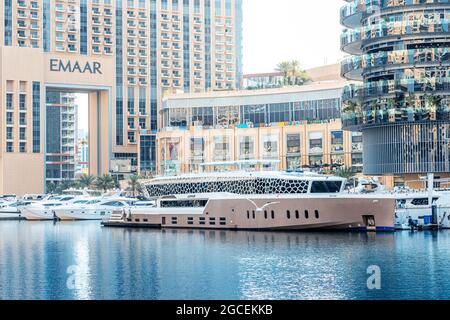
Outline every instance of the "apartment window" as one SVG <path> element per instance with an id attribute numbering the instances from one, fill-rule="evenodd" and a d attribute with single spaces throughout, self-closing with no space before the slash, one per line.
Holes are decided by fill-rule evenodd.
<path id="1" fill-rule="evenodd" d="M 19 131 L 19 139 L 22 140 L 26 140 L 26 128 L 21 127 Z"/>
<path id="2" fill-rule="evenodd" d="M 146 119 L 144 118 L 139 118 L 139 129 L 144 130 L 142 129 L 146 129 Z"/>
<path id="3" fill-rule="evenodd" d="M 6 147 L 6 152 L 10 153 L 14 152 L 13 142 L 7 142 Z"/>
<path id="4" fill-rule="evenodd" d="M 19 116 L 19 125 L 26 125 L 26 114 L 22 113 Z"/>
<path id="5" fill-rule="evenodd" d="M 20 94 L 19 99 L 19 107 L 21 111 L 26 110 L 26 95 L 24 94 Z"/>
<path id="6" fill-rule="evenodd" d="M 21 153 L 26 153 L 26 142 L 20 142 L 19 147 L 20 154 Z"/>
<path id="7" fill-rule="evenodd" d="M 8 140 L 12 140 L 14 139 L 13 132 L 13 127 L 7 127 L 6 130 L 6 139 Z"/>
<path id="8" fill-rule="evenodd" d="M 6 106 L 7 110 L 12 110 L 14 109 L 13 98 L 13 94 L 8 93 L 6 96 Z"/>
<path id="9" fill-rule="evenodd" d="M 14 124 L 13 113 L 11 112 L 7 112 L 6 115 L 6 121 L 7 125 L 12 125 Z"/>

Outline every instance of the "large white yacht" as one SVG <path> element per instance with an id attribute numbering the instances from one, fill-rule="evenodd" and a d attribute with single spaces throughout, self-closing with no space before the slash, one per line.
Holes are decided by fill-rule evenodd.
<path id="1" fill-rule="evenodd" d="M 101 220 L 109 218 L 113 211 L 127 207 L 133 204 L 137 200 L 135 199 L 118 197 L 89 199 L 85 201 L 76 201 L 73 203 L 52 208 L 56 218 L 62 220 Z"/>
<path id="2" fill-rule="evenodd" d="M 69 204 L 70 203 L 75 203 L 85 201 L 85 199 L 76 196 L 70 195 L 64 195 L 62 196 L 54 196 L 47 200 L 44 200 L 39 202 L 35 202 L 29 205 L 19 207 L 22 215 L 26 220 L 55 220 L 54 209 L 57 207 Z"/>
<path id="3" fill-rule="evenodd" d="M 306 172 L 262 172 L 232 171 L 184 175 L 176 177 L 164 177 L 156 178 L 145 183 L 145 195 L 156 200 L 156 208 L 136 208 L 130 207 L 125 210 L 117 210 L 108 221 L 102 223 L 106 226 L 128 226 L 168 228 L 252 229 L 257 230 L 299 230 L 322 229 L 359 230 L 394 230 L 395 196 L 372 194 L 368 195 L 344 193 L 345 179 Z"/>

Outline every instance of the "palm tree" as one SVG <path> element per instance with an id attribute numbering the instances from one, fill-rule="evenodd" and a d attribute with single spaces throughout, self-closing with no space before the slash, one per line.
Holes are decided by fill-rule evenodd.
<path id="1" fill-rule="evenodd" d="M 305 71 L 300 69 L 300 62 L 297 60 L 290 61 L 282 61 L 277 65 L 276 70 L 282 72 L 284 75 L 284 85 L 290 85 L 288 86 L 298 85 L 302 85 L 306 81 L 310 79 L 310 78 Z"/>
<path id="2" fill-rule="evenodd" d="M 352 169 L 353 168 L 347 167 L 341 167 L 334 171 L 334 175 L 338 176 L 339 177 L 347 179 L 352 179 L 350 178 L 354 177 L 354 173 Z"/>
<path id="3" fill-rule="evenodd" d="M 95 182 L 95 178 L 96 179 L 93 175 L 83 174 L 83 175 L 79 177 L 78 182 L 81 188 L 89 188 L 93 186 Z"/>
<path id="4" fill-rule="evenodd" d="M 286 61 L 283 61 L 277 64 L 276 70 L 283 73 L 284 75 L 284 85 L 288 85 L 289 79 L 289 74 L 291 69 L 291 65 L 290 62 Z"/>
<path id="5" fill-rule="evenodd" d="M 102 190 L 105 192 L 106 192 L 110 189 L 114 188 L 115 187 L 115 183 L 113 178 L 108 174 L 104 174 L 104 175 L 97 177 L 95 184 L 97 188 Z"/>
<path id="6" fill-rule="evenodd" d="M 141 177 L 137 175 L 133 175 L 129 177 L 128 182 L 128 189 L 133 192 L 132 193 L 133 197 L 135 197 L 136 193 L 139 189 L 140 184 L 139 181 L 141 178 Z"/>
<path id="7" fill-rule="evenodd" d="M 70 180 L 63 180 L 60 185 L 60 190 L 63 191 L 67 190 L 71 188 L 75 187 L 76 183 L 74 181 Z"/>

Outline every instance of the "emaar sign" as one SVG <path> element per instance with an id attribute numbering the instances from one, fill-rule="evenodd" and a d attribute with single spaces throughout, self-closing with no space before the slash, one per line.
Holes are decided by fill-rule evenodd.
<path id="1" fill-rule="evenodd" d="M 77 61 L 65 61 L 61 59 L 50 59 L 50 71 L 56 72 L 60 72 L 79 73 L 83 74 L 87 73 L 92 74 L 98 74 L 102 75 L 101 67 L 101 63 L 97 62 L 92 62 L 81 63 Z"/>

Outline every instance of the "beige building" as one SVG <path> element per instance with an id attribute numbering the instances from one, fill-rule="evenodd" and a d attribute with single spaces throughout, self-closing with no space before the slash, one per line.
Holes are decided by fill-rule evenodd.
<path id="1" fill-rule="evenodd" d="M 89 94 L 89 174 L 97 174 L 112 172 L 120 177 L 139 171 L 154 171 L 156 162 L 156 133 L 160 123 L 159 112 L 164 94 L 180 92 L 198 92 L 233 89 L 238 86 L 242 71 L 242 0 L 98 0 L 94 1 L 80 0 L 7 0 L 0 2 L 0 94 L 2 101 L 0 105 L 0 193 L 44 193 L 46 183 L 73 179 L 75 152 L 69 148 L 72 126 L 65 123 L 70 115 L 56 107 L 65 105 L 63 99 L 66 94 L 85 93 Z"/>
<path id="2" fill-rule="evenodd" d="M 251 160 L 263 160 L 268 169 L 293 170 L 327 170 L 341 166 L 352 167 L 356 173 L 362 170 L 362 142 L 360 133 L 343 132 L 339 118 L 341 109 L 341 95 L 345 80 L 319 82 L 299 87 L 230 92 L 195 94 L 183 94 L 168 96 L 163 103 L 163 129 L 157 135 L 158 155 L 158 174 L 168 175 L 199 171 L 203 170 L 202 164 L 221 163 L 226 165 L 234 161 Z"/>

